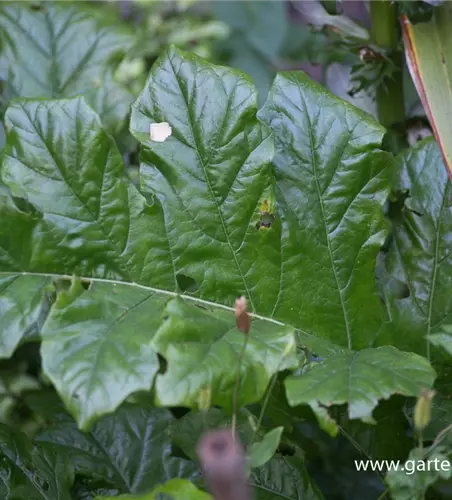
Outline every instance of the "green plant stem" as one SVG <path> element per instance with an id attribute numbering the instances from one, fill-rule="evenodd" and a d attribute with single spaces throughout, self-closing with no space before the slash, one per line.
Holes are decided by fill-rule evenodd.
<path id="1" fill-rule="evenodd" d="M 377 87 L 376 94 L 377 108 L 379 121 L 384 127 L 388 128 L 404 122 L 405 118 L 403 85 L 402 58 L 402 54 L 398 49 L 400 37 L 396 6 L 391 0 L 375 0 L 370 2 L 371 26 L 372 37 L 375 44 L 382 48 L 390 50 L 390 56 L 398 70 L 394 72 L 392 78 L 385 80 L 385 82 Z"/>
<path id="2" fill-rule="evenodd" d="M 262 423 L 263 418 L 265 414 L 265 411 L 269 401 L 269 399 L 273 390 L 274 389 L 278 374 L 278 370 L 273 376 L 271 382 L 269 386 L 259 415 L 258 420 L 251 439 L 248 445 L 249 446 L 254 443 L 255 438 L 259 430 Z"/>
<path id="3" fill-rule="evenodd" d="M 238 364 L 236 380 L 236 384 L 233 395 L 233 403 L 232 426 L 232 434 L 235 439 L 236 428 L 237 408 L 237 398 L 240 387 L 241 375 L 241 371 L 244 357 L 249 338 L 249 332 L 245 337 L 244 343 L 240 355 Z"/>
<path id="4" fill-rule="evenodd" d="M 389 494 L 389 490 L 387 488 L 378 498 L 377 500 L 382 500 Z"/>

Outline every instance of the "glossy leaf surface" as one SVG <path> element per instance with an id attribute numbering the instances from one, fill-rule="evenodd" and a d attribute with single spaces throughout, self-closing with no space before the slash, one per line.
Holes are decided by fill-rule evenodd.
<path id="1" fill-rule="evenodd" d="M 164 303 L 193 278 L 192 268 L 206 274 L 208 290 L 199 278 L 201 296 L 231 305 L 239 290 L 236 277 L 229 281 L 231 258 L 242 282 L 239 263 L 225 235 L 222 247 L 208 249 L 206 238 L 197 240 L 199 233 L 191 231 L 192 222 L 177 213 L 175 228 L 165 211 L 173 208 L 170 202 L 156 198 L 146 200 L 123 174 L 123 165 L 116 146 L 102 128 L 99 119 L 82 98 L 60 101 L 23 101 L 12 104 L 6 115 L 8 139 L 1 177 L 14 196 L 5 196 L 2 211 L 6 218 L 5 236 L 2 240 L 1 264 L 3 272 L 61 277 L 79 275 L 84 283 L 95 278 L 87 290 L 75 282 L 71 290 L 60 293 L 43 329 L 42 356 L 45 370 L 82 428 L 88 428 L 97 416 L 113 411 L 131 392 L 151 387 L 157 368 L 156 349 L 172 360 L 172 353 L 166 347 L 169 330 L 159 336 L 159 344 L 150 344 L 162 320 Z M 237 111 L 241 117 L 238 125 L 226 114 L 222 120 L 237 137 L 223 154 L 225 165 L 237 169 L 246 159 L 242 182 L 257 183 L 254 187 L 255 201 L 252 206 L 239 188 L 232 198 L 258 221 L 256 204 L 269 184 L 269 161 L 273 150 L 268 131 L 256 121 L 252 107 L 237 96 Z M 244 363 L 245 376 L 240 402 L 259 399 L 273 371 L 295 366 L 293 328 L 273 322 L 257 330 L 268 340 L 251 342 Z M 225 340 L 218 355 L 224 360 L 203 383 L 218 384 L 222 379 L 227 380 L 220 393 L 221 403 L 231 405 L 233 388 L 230 363 L 238 358 Z M 185 405 L 197 405 L 199 387 L 192 387 L 191 391 L 164 394 Z M 224 320 L 211 319 L 212 338 L 224 336 Z M 8 231 L 13 226 L 23 231 L 20 250 Z M 168 376 L 177 381 L 177 360 L 169 365 Z M 253 89 L 244 76 L 238 75 L 244 82 L 244 91 L 252 99 Z M 201 381 L 208 369 L 208 365 L 201 365 L 194 377 Z M 237 78 L 236 72 L 220 69 L 233 84 Z M 177 266 L 177 252 L 184 252 L 185 266 Z M 240 237 L 245 238 L 249 226 L 240 224 Z M 197 181 L 191 178 L 188 188 L 197 191 Z M 263 237 L 253 224 L 252 236 L 259 239 Z M 233 311 L 229 310 L 230 330 L 234 330 Z M 260 257 L 255 249 L 249 248 L 249 256 Z M 202 210 L 195 213 L 210 225 Z M 228 215 L 240 219 L 231 206 Z M 20 198 L 24 206 L 18 207 L 15 200 Z M 263 260 L 260 273 L 265 280 Z M 159 387 L 169 379 L 162 376 Z M 172 101 L 165 104 L 171 110 Z M 174 247 L 174 237 L 180 248 Z M 203 254 L 211 260 L 201 260 Z M 224 182 L 233 180 L 230 175 Z"/>
<path id="2" fill-rule="evenodd" d="M 274 151 L 272 138 L 269 130 L 256 120 L 256 91 L 248 77 L 242 73 L 210 64 L 192 55 L 172 49 L 153 66 L 144 90 L 132 108 L 131 131 L 142 144 L 141 184 L 144 191 L 149 192 L 162 205 L 175 274 L 192 278 L 199 288 L 198 295 L 203 298 L 232 305 L 239 294 L 248 298 L 251 311 L 268 313 L 272 299 L 267 292 L 275 286 L 275 267 L 279 265 L 273 243 L 274 235 L 269 231 L 257 231 L 256 226 L 260 218 L 260 205 L 268 197 L 272 179 L 270 162 Z M 172 136 L 162 143 L 152 142 L 149 136 L 150 123 L 168 122 L 172 129 Z"/>
<path id="3" fill-rule="evenodd" d="M 374 288 L 374 275 L 375 259 L 386 233 L 382 207 L 388 193 L 391 157 L 379 149 L 384 130 L 365 114 L 335 97 L 301 73 L 289 72 L 277 76 L 267 101 L 259 116 L 274 131 L 276 143 L 275 174 L 279 225 L 275 228 L 276 249 L 281 258 L 278 292 L 272 313 L 276 318 L 293 322 L 308 332 L 349 348 L 360 348 L 370 346 L 385 315 Z"/>

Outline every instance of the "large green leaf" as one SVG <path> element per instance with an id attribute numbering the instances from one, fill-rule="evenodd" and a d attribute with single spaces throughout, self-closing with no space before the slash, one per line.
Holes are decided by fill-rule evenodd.
<path id="1" fill-rule="evenodd" d="M 163 318 L 163 306 L 192 275 L 191 268 L 197 270 L 208 278 L 200 287 L 199 295 L 231 306 L 236 296 L 245 292 L 241 275 L 234 277 L 228 268 L 232 259 L 236 270 L 240 270 L 238 258 L 231 251 L 228 234 L 222 246 L 205 251 L 209 238 L 206 234 L 198 241 L 191 227 L 193 222 L 177 215 L 176 233 L 156 197 L 148 202 L 124 176 L 121 158 L 111 139 L 101 127 L 99 119 L 81 98 L 60 101 L 17 101 L 9 107 L 5 120 L 8 131 L 8 142 L 2 167 L 2 178 L 15 198 L 6 194 L 2 202 L 5 238 L 1 239 L 0 265 L 9 276 L 22 275 L 66 277 L 75 274 L 84 280 L 94 279 L 87 291 L 75 280 L 70 290 L 61 292 L 42 330 L 42 353 L 44 369 L 83 429 L 89 427 L 95 417 L 113 410 L 132 392 L 151 387 L 157 368 L 157 358 L 154 349 L 160 350 L 170 361 L 167 375 L 182 382 L 178 364 L 183 359 L 173 360 L 173 351 L 167 349 L 167 335 L 171 340 L 171 318 L 165 323 L 156 344 L 150 343 Z M 254 179 L 254 202 L 235 194 L 238 210 L 245 209 L 255 220 L 250 229 L 255 239 L 267 241 L 266 235 L 256 230 L 255 225 L 259 218 L 257 203 L 270 181 L 269 161 L 273 150 L 269 132 L 257 122 L 251 104 L 238 102 L 243 121 L 230 125 L 242 140 L 225 151 L 224 162 L 237 169 L 249 155 L 241 180 Z M 242 367 L 244 375 L 239 399 L 242 403 L 258 400 L 262 395 L 269 378 L 275 371 L 295 366 L 293 330 L 269 318 L 271 327 L 255 322 Z M 217 394 L 222 403 L 231 402 L 233 389 L 231 363 L 237 361 L 228 342 L 243 341 L 244 336 L 236 330 L 233 309 L 227 308 L 228 321 L 220 311 L 217 319 L 211 316 L 212 339 L 221 339 L 219 354 L 222 362 L 205 378 L 211 360 L 192 375 L 204 384 L 223 387 Z M 190 391 L 158 392 L 184 405 L 197 405 L 197 388 L 193 386 Z M 255 274 L 264 276 L 265 264 L 253 248 L 248 247 L 249 265 L 259 264 Z M 242 80 L 248 85 L 242 90 L 252 98 L 254 89 L 241 75 L 222 69 L 224 76 L 229 76 L 232 85 Z M 244 237 L 249 224 L 241 224 L 241 212 L 235 215 L 240 227 L 234 238 Z M 21 242 L 12 236 L 11 227 L 20 228 Z M 197 190 L 196 182 L 192 179 L 185 189 Z M 185 351 L 185 367 L 194 366 Z M 183 244 L 174 248 L 170 234 Z M 262 332 L 262 340 L 254 339 L 255 332 Z M 197 318 L 198 308 L 187 308 Z M 203 302 L 207 308 L 214 306 L 213 302 Z M 185 268 L 179 253 L 184 252 Z M 182 340 L 187 330 L 179 332 Z M 191 253 L 185 245 L 193 246 Z"/>
<path id="2" fill-rule="evenodd" d="M 4 498 L 8 499 L 47 500 L 71 500 L 70 488 L 74 479 L 73 470 L 65 454 L 60 454 L 55 446 L 49 444 L 35 445 L 23 434 L 16 432 L 4 425 L 0 425 L 0 492 L 3 484 L 10 495 Z"/>
<path id="3" fill-rule="evenodd" d="M 4 80 L 3 98 L 20 97 L 65 97 L 84 94 L 89 102 L 98 111 L 109 130 L 117 132 L 123 125 L 133 98 L 132 94 L 112 79 L 113 57 L 119 57 L 129 50 L 134 42 L 134 37 L 132 32 L 121 26 L 102 22 L 83 6 L 45 3 L 40 9 L 33 8 L 32 4 L 6 3 L 0 7 L 0 80 Z"/>
<path id="4" fill-rule="evenodd" d="M 403 153 L 397 158 L 396 169 L 395 190 L 406 191 L 408 195 L 402 215 L 393 221 L 393 237 L 386 260 L 386 266 L 390 275 L 406 285 L 409 293 L 409 297 L 401 298 L 386 290 L 386 300 L 391 318 L 391 324 L 383 330 L 379 342 L 383 344 L 391 344 L 405 350 L 410 350 L 430 356 L 430 343 L 427 337 L 449 322 L 452 314 L 452 298 L 449 292 L 452 285 L 452 254 L 450 250 L 450 241 L 452 237 L 452 191 L 439 149 L 434 140 L 425 140 Z"/>
<path id="5" fill-rule="evenodd" d="M 153 409 L 129 405 L 124 405 L 112 416 L 106 416 L 94 425 L 88 433 L 81 432 L 74 421 L 63 413 L 53 418 L 57 423 L 48 427 L 35 438 L 38 443 L 50 444 L 63 455 L 69 458 L 75 469 L 76 474 L 96 480 L 103 480 L 123 493 L 138 493 L 148 491 L 172 478 L 198 479 L 200 475 L 197 466 L 189 460 L 173 456 L 168 427 L 173 423 L 174 419 L 169 411 L 164 409 Z"/>
<path id="6" fill-rule="evenodd" d="M 2 198 L 0 273 L 61 278 L 79 275 L 84 287 L 75 279 L 70 290 L 61 291 L 43 329 L 42 355 L 46 372 L 83 429 L 98 416 L 113 411 L 131 392 L 150 388 L 157 368 L 155 350 L 168 361 L 167 372 L 157 378 L 157 398 L 161 403 L 197 406 L 200 389 L 219 388 L 211 391 L 213 404 L 230 405 L 243 335 L 234 326 L 233 303 L 238 295 L 246 295 L 254 318 L 242 365 L 240 404 L 259 400 L 272 373 L 296 366 L 292 325 L 303 328 L 302 339 L 329 339 L 338 344 L 359 347 L 373 343 L 383 312 L 375 292 L 373 276 L 376 254 L 385 234 L 381 206 L 387 193 L 387 171 L 391 158 L 377 148 L 384 131 L 371 118 L 330 95 L 301 74 L 279 77 L 262 115 L 277 135 L 278 153 L 272 168 L 273 140 L 270 130 L 256 119 L 256 90 L 245 74 L 209 64 L 197 57 L 171 49 L 157 61 L 133 109 L 131 130 L 142 143 L 141 183 L 148 196 L 142 196 L 123 174 L 123 163 L 114 144 L 82 97 L 58 101 L 15 101 L 4 117 L 8 135 L 1 175 L 11 194 Z M 149 133 L 151 123 L 168 122 L 173 133 L 165 142 L 152 142 Z M 208 345 L 202 345 L 199 324 L 208 324 Z M 21 232 L 21 242 L 11 236 L 8 227 Z M 166 302 L 185 290 L 184 301 Z M 184 350 L 182 343 L 188 339 L 196 341 Z"/>
<path id="7" fill-rule="evenodd" d="M 373 423 L 372 412 L 380 399 L 387 399 L 393 394 L 401 394 L 407 396 L 417 396 L 422 387 L 432 387 L 436 375 L 429 363 L 419 355 L 399 351 L 393 347 L 388 346 L 375 349 L 366 349 L 356 352 L 347 352 L 325 360 L 320 363 L 311 363 L 304 373 L 287 377 L 285 383 L 289 403 L 293 406 L 300 404 L 309 404 L 318 417 L 321 425 L 335 435 L 338 430 L 328 413 L 327 408 L 333 405 L 348 403 L 348 411 L 350 419 L 360 419 Z"/>
<path id="8" fill-rule="evenodd" d="M 252 310 L 270 315 L 274 298 L 274 289 L 279 276 L 280 259 L 272 230 L 255 230 L 260 218 L 259 206 L 269 195 L 269 189 L 273 181 L 270 162 L 274 153 L 273 142 L 270 131 L 256 120 L 256 91 L 248 77 L 240 72 L 212 65 L 195 56 L 172 49 L 155 63 L 145 87 L 132 108 L 131 131 L 143 145 L 141 173 L 142 188 L 162 204 L 175 274 L 189 277 L 197 283 L 200 297 L 231 304 L 238 295 L 246 295 Z M 154 122 L 168 122 L 172 128 L 172 136 L 162 143 L 152 142 L 149 136 L 149 125 Z"/>
<path id="9" fill-rule="evenodd" d="M 17 101 L 8 108 L 5 119 L 8 136 L 2 168 L 2 180 L 10 188 L 12 195 L 25 200 L 31 205 L 28 212 L 20 211 L 7 198 L 3 209 L 5 224 L 23 231 L 21 242 L 13 233 L 1 240 L 3 270 L 63 274 L 114 279 L 167 287 L 174 290 L 175 285 L 168 245 L 159 205 L 150 206 L 125 176 L 122 159 L 113 141 L 102 127 L 99 118 L 88 106 L 82 97 L 65 100 L 33 100 Z"/>
<path id="10" fill-rule="evenodd" d="M 260 118 L 269 125 L 275 134 L 277 152 L 275 158 L 276 198 L 280 223 L 275 229 L 275 251 L 279 253 L 281 265 L 278 270 L 279 286 L 274 287 L 275 298 L 272 313 L 276 318 L 292 322 L 308 332 L 354 349 L 371 346 L 385 314 L 375 290 L 374 281 L 375 260 L 386 233 L 382 209 L 388 193 L 391 156 L 378 148 L 385 131 L 364 113 L 333 96 L 302 73 L 288 72 L 277 76 L 267 102 L 260 113 Z"/>

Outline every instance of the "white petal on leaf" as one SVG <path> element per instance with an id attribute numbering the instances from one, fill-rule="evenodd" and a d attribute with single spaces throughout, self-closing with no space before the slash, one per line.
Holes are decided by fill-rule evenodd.
<path id="1" fill-rule="evenodd" d="M 172 130 L 170 125 L 166 122 L 162 122 L 160 123 L 152 123 L 150 126 L 150 137 L 152 141 L 159 142 L 164 142 L 172 134 Z"/>

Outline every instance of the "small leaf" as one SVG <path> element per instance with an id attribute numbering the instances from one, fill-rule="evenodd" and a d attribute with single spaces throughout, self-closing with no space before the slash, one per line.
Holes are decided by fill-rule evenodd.
<path id="1" fill-rule="evenodd" d="M 256 496 L 256 500 L 285 500 L 289 499 L 318 500 L 323 500 L 323 496 L 320 490 L 307 472 L 305 461 L 299 456 L 277 456 L 273 458 L 262 467 L 253 469 L 250 476 L 250 483 L 253 487 Z"/>
<path id="2" fill-rule="evenodd" d="M 251 445 L 247 450 L 247 454 L 249 458 L 251 467 L 254 468 L 260 467 L 266 464 L 274 455 L 278 447 L 284 427 L 277 427 L 269 432 L 259 441 Z"/>
<path id="3" fill-rule="evenodd" d="M 428 340 L 434 345 L 442 348 L 451 355 L 452 355 L 452 332 L 448 329 L 448 333 L 443 333 L 433 334 L 428 336 Z"/>
<path id="4" fill-rule="evenodd" d="M 150 493 L 142 495 L 121 495 L 112 497 L 110 496 L 99 496 L 94 499 L 97 500 L 160 500 L 160 498 L 167 498 L 166 495 L 173 500 L 212 500 L 212 497 L 208 494 L 196 488 L 193 484 L 186 480 L 180 479 L 172 479 L 163 485 L 156 488 Z"/>
<path id="5" fill-rule="evenodd" d="M 407 396 L 417 396 L 422 387 L 432 387 L 435 377 L 435 372 L 425 358 L 412 353 L 401 352 L 390 346 L 373 349 L 367 349 L 357 352 L 348 352 L 328 358 L 319 363 L 312 363 L 305 372 L 300 375 L 287 377 L 285 381 L 286 393 L 290 405 L 309 404 L 317 416 L 322 427 L 334 436 L 338 430 L 334 422 L 328 414 L 327 407 L 347 403 L 349 419 L 360 419 L 366 422 L 373 422 L 372 411 L 377 405 L 380 399 L 386 399 L 395 393 Z"/>

